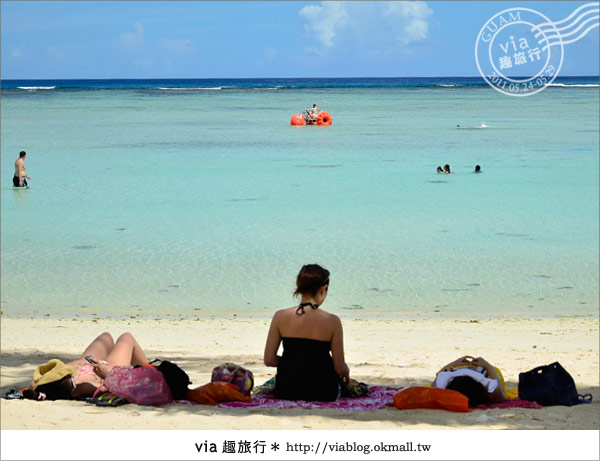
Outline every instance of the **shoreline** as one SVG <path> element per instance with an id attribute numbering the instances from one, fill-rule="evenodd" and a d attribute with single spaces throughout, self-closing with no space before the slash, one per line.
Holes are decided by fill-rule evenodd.
<path id="1" fill-rule="evenodd" d="M 405 308 L 398 310 L 375 308 L 340 308 L 325 306 L 325 310 L 340 317 L 342 321 L 347 320 L 351 321 L 360 319 L 377 320 L 410 320 L 416 318 L 423 320 L 445 319 L 449 318 L 474 320 L 511 319 L 593 318 L 600 319 L 600 306 L 587 306 L 583 309 L 573 309 L 569 313 L 563 308 L 519 308 L 512 311 L 508 309 L 480 310 L 466 309 L 444 306 L 431 306 L 423 308 Z M 257 309 L 232 308 L 224 310 L 212 310 L 201 308 L 177 309 L 173 310 L 161 309 L 129 309 L 125 308 L 107 309 L 82 308 L 78 309 L 60 309 L 48 308 L 43 311 L 19 309 L 8 311 L 4 309 L 0 310 L 0 319 L 43 319 L 66 320 L 126 320 L 130 319 L 147 320 L 158 320 L 181 319 L 189 320 L 202 319 L 271 319 L 277 310 L 294 306 L 293 302 L 278 307 Z"/>
<path id="2" fill-rule="evenodd" d="M 82 427 L 100 429 L 247 429 L 396 429 L 600 429 L 599 325 L 597 317 L 511 318 L 456 318 L 442 315 L 436 318 L 343 318 L 346 357 L 353 378 L 371 385 L 384 385 L 396 388 L 428 384 L 441 366 L 461 355 L 468 354 L 482 356 L 501 369 L 509 387 L 517 387 L 518 373 L 558 360 L 573 376 L 579 392 L 593 394 L 593 404 L 570 407 L 549 407 L 539 410 L 520 408 L 500 410 L 478 410 L 464 414 L 435 410 L 399 411 L 392 407 L 368 412 L 348 413 L 331 410 L 310 410 L 240 409 L 172 404 L 159 408 L 128 405 L 118 408 L 104 409 L 73 401 L 42 402 L 1 400 L 1 429 L 77 429 Z M 263 366 L 262 355 L 271 315 L 265 315 L 205 318 L 100 318 L 94 319 L 14 318 L 4 314 L 1 321 L 1 392 L 27 384 L 36 366 L 52 358 L 68 360 L 78 357 L 85 346 L 98 334 L 108 330 L 115 337 L 128 330 L 138 339 L 150 359 L 158 358 L 171 360 L 179 365 L 189 374 L 193 388 L 209 382 L 212 368 L 226 361 L 240 364 L 254 372 L 256 386 L 261 384 L 275 374 L 275 369 Z"/>

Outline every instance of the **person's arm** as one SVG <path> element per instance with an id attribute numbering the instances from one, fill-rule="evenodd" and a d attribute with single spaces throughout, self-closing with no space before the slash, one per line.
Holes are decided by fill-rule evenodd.
<path id="1" fill-rule="evenodd" d="M 442 370 L 449 367 L 462 365 L 467 366 L 471 365 L 474 358 L 474 357 L 467 355 L 465 355 L 447 364 L 441 368 Z"/>
<path id="2" fill-rule="evenodd" d="M 337 316 L 333 316 L 334 328 L 331 344 L 331 349 L 335 372 L 341 377 L 342 377 L 345 383 L 350 383 L 350 371 L 348 366 L 345 362 L 343 340 L 343 329 L 341 321 Z"/>
<path id="3" fill-rule="evenodd" d="M 494 379 L 499 383 L 493 393 L 490 394 L 490 399 L 495 403 L 501 403 L 506 401 L 507 399 L 504 388 L 502 384 L 502 380 L 496 372 L 495 367 L 481 357 L 472 359 L 472 365 L 479 366 L 485 369 L 488 373 L 488 379 Z"/>
<path id="4" fill-rule="evenodd" d="M 114 367 L 114 365 L 97 363 L 92 363 L 92 366 L 96 375 L 100 377 L 101 379 L 105 379 L 112 370 Z"/>
<path id="5" fill-rule="evenodd" d="M 76 388 L 72 392 L 72 397 L 76 399 L 82 399 L 86 397 L 92 397 L 95 392 L 96 392 L 97 388 L 95 385 L 86 382 L 84 383 L 78 384 Z"/>
<path id="6" fill-rule="evenodd" d="M 269 367 L 277 367 L 279 362 L 280 356 L 276 355 L 281 341 L 281 336 L 278 325 L 279 319 L 279 313 L 276 313 L 273 318 L 271 322 L 265 347 L 264 354 L 264 364 Z"/>
<path id="7" fill-rule="evenodd" d="M 454 366 L 465 365 L 463 366 L 468 366 L 472 364 L 471 360 L 473 360 L 473 356 L 465 355 L 445 365 L 440 369 L 442 370 Z M 436 387 L 437 374 L 436 372 L 436 376 L 433 381 L 431 385 L 431 387 Z"/>

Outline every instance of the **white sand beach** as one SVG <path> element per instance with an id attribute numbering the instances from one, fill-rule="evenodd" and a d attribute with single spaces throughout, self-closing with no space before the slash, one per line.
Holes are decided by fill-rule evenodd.
<path id="1" fill-rule="evenodd" d="M 519 373 L 557 360 L 572 374 L 580 393 L 592 393 L 593 404 L 570 407 L 556 406 L 539 409 L 513 408 L 456 413 L 440 410 L 398 410 L 392 407 L 380 410 L 352 413 L 331 410 L 277 409 L 238 409 L 173 404 L 162 407 L 145 407 L 131 404 L 116 408 L 102 408 L 75 401 L 38 402 L 23 400 L 1 400 L 1 430 L 62 429 L 194 429 L 337 430 L 342 429 L 365 430 L 407 429 L 426 430 L 449 429 L 547 429 L 596 430 L 600 429 L 599 354 L 599 327 L 597 318 L 569 317 L 547 318 L 472 317 L 456 318 L 444 313 L 410 317 L 375 316 L 370 319 L 353 314 L 341 318 L 344 324 L 346 357 L 353 378 L 374 385 L 404 387 L 429 383 L 439 367 L 461 355 L 469 354 L 483 357 L 501 369 L 509 387 L 517 387 Z M 168 359 L 178 364 L 187 371 L 195 387 L 209 382 L 212 368 L 227 361 L 243 365 L 254 372 L 256 384 L 260 384 L 275 374 L 275 369 L 263 366 L 262 353 L 270 319 L 265 315 L 238 315 L 231 313 L 190 317 L 128 318 L 64 319 L 20 319 L 3 316 L 1 324 L 1 391 L 27 385 L 36 366 L 52 358 L 75 359 L 94 337 L 106 330 L 116 337 L 126 331 L 133 333 L 147 352 L 148 357 Z"/>

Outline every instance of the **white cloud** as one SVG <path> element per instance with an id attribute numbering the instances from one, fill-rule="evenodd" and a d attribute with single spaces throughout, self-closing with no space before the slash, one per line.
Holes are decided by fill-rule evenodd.
<path id="1" fill-rule="evenodd" d="M 304 29 L 309 39 L 320 40 L 325 46 L 329 47 L 333 46 L 335 37 L 337 32 L 345 27 L 348 14 L 345 2 L 322 2 L 321 6 L 315 5 L 306 6 L 300 10 L 299 15 L 305 20 Z"/>
<path id="2" fill-rule="evenodd" d="M 411 42 L 425 39 L 428 35 L 428 25 L 427 20 L 433 12 L 424 2 L 390 2 L 387 9 L 386 16 L 397 22 L 401 29 L 401 33 L 396 37 L 397 41 L 405 45 Z"/>
<path id="3" fill-rule="evenodd" d="M 144 29 L 142 24 L 137 21 L 134 25 L 134 32 L 129 32 L 123 33 L 119 35 L 119 40 L 120 44 L 128 48 L 135 48 L 139 47 L 143 45 L 145 41 L 144 34 Z"/>
<path id="4" fill-rule="evenodd" d="M 304 22 L 303 26 L 306 33 L 307 47 L 313 48 L 320 46 L 322 51 L 352 47 L 357 51 L 361 49 L 366 50 L 370 54 L 384 54 L 390 50 L 406 47 L 408 44 L 426 39 L 429 32 L 428 18 L 434 13 L 425 2 L 391 1 L 381 2 L 364 2 L 360 1 L 336 2 L 323 1 L 320 5 L 306 6 L 300 10 L 299 15 Z"/>

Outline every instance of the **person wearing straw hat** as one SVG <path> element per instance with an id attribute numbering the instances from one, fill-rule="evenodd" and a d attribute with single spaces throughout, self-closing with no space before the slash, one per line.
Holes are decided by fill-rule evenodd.
<path id="1" fill-rule="evenodd" d="M 95 339 L 84 351 L 79 359 L 66 363 L 58 359 L 53 359 L 38 367 L 34 372 L 29 388 L 23 391 L 23 398 L 35 400 L 42 400 L 81 399 L 92 396 L 109 372 L 115 366 L 130 366 L 141 365 L 147 362 L 145 353 L 131 333 L 123 333 L 115 342 L 110 333 L 104 332 Z"/>

